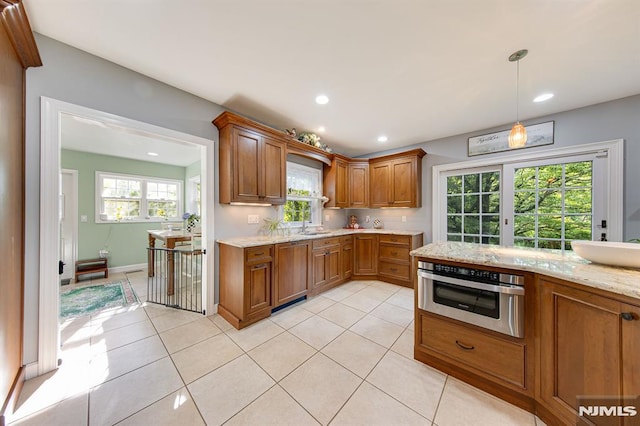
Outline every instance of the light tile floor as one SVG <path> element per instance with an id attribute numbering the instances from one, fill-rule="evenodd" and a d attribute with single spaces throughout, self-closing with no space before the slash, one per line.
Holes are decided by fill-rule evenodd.
<path id="1" fill-rule="evenodd" d="M 146 303 L 109 310 L 61 324 L 62 363 L 58 371 L 26 381 L 12 424 L 29 425 L 291 425 L 532 425 L 543 425 L 535 416 L 444 374 L 413 359 L 413 290 L 375 281 L 359 281 L 345 284 L 324 294 L 293 306 L 238 332 L 217 314 L 209 317 Z M 146 298 L 146 273 L 142 271 L 126 274 L 141 300 Z"/>

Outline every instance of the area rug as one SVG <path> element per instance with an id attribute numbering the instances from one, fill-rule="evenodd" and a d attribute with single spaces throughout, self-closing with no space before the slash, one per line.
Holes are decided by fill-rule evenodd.
<path id="1" fill-rule="evenodd" d="M 138 302 L 137 297 L 131 285 L 127 279 L 123 279 L 115 282 L 98 285 L 80 287 L 60 293 L 60 318 L 65 319 L 71 317 L 77 317 L 87 315 L 103 309 L 112 308 L 123 306 Z"/>

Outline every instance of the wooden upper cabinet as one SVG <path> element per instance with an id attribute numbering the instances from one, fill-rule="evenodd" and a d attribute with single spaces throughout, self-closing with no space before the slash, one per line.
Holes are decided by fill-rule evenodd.
<path id="1" fill-rule="evenodd" d="M 350 162 L 348 167 L 349 183 L 349 207 L 356 208 L 365 208 L 369 207 L 369 166 L 368 161 L 364 162 Z"/>
<path id="2" fill-rule="evenodd" d="M 385 207 L 421 207 L 421 200 L 422 158 L 426 153 L 421 149 L 416 149 L 411 151 L 370 159 L 369 163 L 370 173 L 370 207 L 374 208 Z"/>
<path id="3" fill-rule="evenodd" d="M 220 131 L 219 167 L 220 203 L 284 204 L 286 200 L 286 139 L 276 131 L 260 124 L 229 112 L 224 112 L 213 121 Z"/>
<path id="4" fill-rule="evenodd" d="M 336 155 L 333 160 L 330 166 L 325 165 L 323 172 L 323 189 L 324 195 L 328 197 L 329 201 L 325 205 L 325 207 L 334 207 L 345 208 L 349 207 L 349 166 L 348 159 L 340 156 Z"/>

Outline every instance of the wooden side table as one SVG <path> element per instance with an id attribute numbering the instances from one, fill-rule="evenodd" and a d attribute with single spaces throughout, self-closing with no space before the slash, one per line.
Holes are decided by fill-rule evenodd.
<path id="1" fill-rule="evenodd" d="M 79 260 L 75 262 L 75 281 L 78 281 L 80 275 L 96 273 L 104 273 L 104 278 L 108 278 L 108 258 L 96 258 L 94 259 Z"/>

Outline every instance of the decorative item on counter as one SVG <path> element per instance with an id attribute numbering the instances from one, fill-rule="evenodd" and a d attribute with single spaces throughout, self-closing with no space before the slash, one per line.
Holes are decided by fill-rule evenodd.
<path id="1" fill-rule="evenodd" d="M 349 222 L 347 226 L 348 229 L 359 229 L 360 227 L 358 223 L 357 224 L 358 220 L 357 216 L 353 215 L 350 215 L 349 218 Z"/>
<path id="2" fill-rule="evenodd" d="M 284 236 L 288 231 L 288 227 L 287 229 L 284 223 L 284 219 L 270 218 L 263 219 L 264 223 L 260 229 L 260 232 L 264 235 L 271 237 L 275 235 L 279 235 Z"/>
<path id="3" fill-rule="evenodd" d="M 197 214 L 193 213 L 185 212 L 182 217 L 185 222 L 185 228 L 188 233 L 193 232 L 193 231 L 197 224 L 200 220 L 200 218 Z"/>
<path id="4" fill-rule="evenodd" d="M 285 133 L 290 136 L 294 138 L 297 136 L 295 127 L 291 129 L 285 129 Z"/>
<path id="5" fill-rule="evenodd" d="M 374 229 L 383 229 L 383 222 L 379 219 L 375 219 L 373 223 L 373 225 Z"/>

